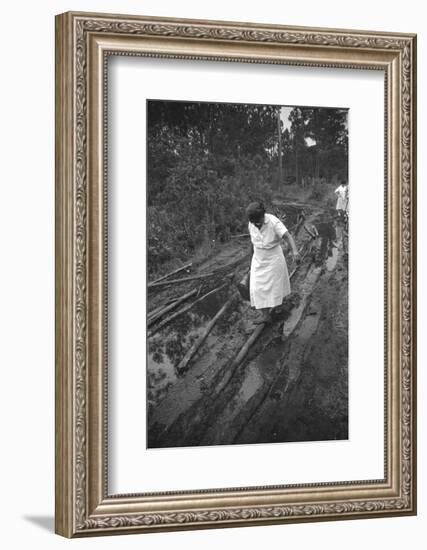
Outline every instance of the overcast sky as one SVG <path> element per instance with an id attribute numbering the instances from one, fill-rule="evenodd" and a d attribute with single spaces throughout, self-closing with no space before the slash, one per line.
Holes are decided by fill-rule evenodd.
<path id="1" fill-rule="evenodd" d="M 288 106 L 282 106 L 281 109 L 280 114 L 280 118 L 283 124 L 284 128 L 284 129 L 288 129 L 290 132 L 291 123 L 289 120 L 289 115 L 290 113 L 294 107 Z M 313 139 L 312 139 L 308 137 L 305 140 L 306 144 L 310 147 L 316 143 Z"/>
<path id="2" fill-rule="evenodd" d="M 288 119 L 290 113 L 293 107 L 283 106 L 285 107 L 281 107 L 281 110 L 280 117 L 284 127 L 284 129 L 288 129 L 290 130 L 291 123 Z"/>

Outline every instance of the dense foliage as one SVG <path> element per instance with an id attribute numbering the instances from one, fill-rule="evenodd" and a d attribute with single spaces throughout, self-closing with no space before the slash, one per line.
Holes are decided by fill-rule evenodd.
<path id="1" fill-rule="evenodd" d="M 327 178 L 346 171 L 347 145 L 346 112 L 333 109 L 303 109 L 295 108 L 291 111 L 289 128 L 285 128 L 280 119 L 280 110 L 277 106 L 257 105 L 148 101 L 148 140 L 147 151 L 148 185 L 148 255 L 150 272 L 157 272 L 162 265 L 174 259 L 184 259 L 195 254 L 202 256 L 208 253 L 215 241 L 225 241 L 234 233 L 245 231 L 246 226 L 245 209 L 249 202 L 260 199 L 268 205 L 273 195 L 291 178 L 299 183 L 303 175 L 311 171 L 311 175 L 317 177 L 328 167 Z M 278 170 L 279 158 L 285 170 Z M 277 180 L 281 172 L 283 181 Z"/>

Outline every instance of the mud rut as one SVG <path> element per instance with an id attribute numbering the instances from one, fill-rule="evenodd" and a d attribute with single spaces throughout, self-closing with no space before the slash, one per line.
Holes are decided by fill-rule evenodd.
<path id="1" fill-rule="evenodd" d="M 293 274 L 291 282 L 292 293 L 274 313 L 270 324 L 261 326 L 254 324 L 256 314 L 237 292 L 236 286 L 248 268 L 248 237 L 237 238 L 220 247 L 213 256 L 188 272 L 183 271 L 162 280 L 164 284 L 149 288 L 150 320 L 147 371 L 148 414 L 147 421 L 148 447 L 166 447 L 344 439 L 348 438 L 348 352 L 347 341 L 348 319 L 348 283 L 347 234 L 341 222 L 334 228 L 331 223 L 322 221 L 322 210 L 317 206 L 306 204 L 278 205 L 275 214 L 285 219 L 304 257 L 299 266 L 294 266 L 287 253 L 288 269 Z M 243 357 L 241 351 L 255 333 L 257 337 Z"/>

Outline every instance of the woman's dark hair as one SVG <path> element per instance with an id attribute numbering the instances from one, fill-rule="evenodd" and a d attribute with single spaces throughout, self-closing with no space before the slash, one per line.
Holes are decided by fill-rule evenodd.
<path id="1" fill-rule="evenodd" d="M 262 202 L 258 201 L 250 203 L 246 210 L 247 217 L 250 222 L 254 223 L 260 220 L 264 216 L 265 212 L 265 208 Z"/>

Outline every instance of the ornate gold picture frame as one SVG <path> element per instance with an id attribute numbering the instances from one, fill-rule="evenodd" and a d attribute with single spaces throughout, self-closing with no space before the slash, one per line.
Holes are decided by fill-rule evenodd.
<path id="1" fill-rule="evenodd" d="M 70 12 L 56 17 L 56 502 L 55 517 L 57 534 L 70 537 L 327 520 L 408 515 L 416 514 L 416 257 L 416 192 L 416 36 L 409 34 L 278 26 Z M 385 418 L 384 479 L 260 487 L 118 495 L 108 494 L 107 412 L 106 265 L 107 261 L 105 205 L 106 151 L 106 61 L 110 55 L 174 58 L 252 63 L 255 71 L 258 63 L 379 70 L 385 73 L 384 121 L 386 137 L 384 147 L 386 201 L 384 278 L 386 282 L 385 341 Z"/>

